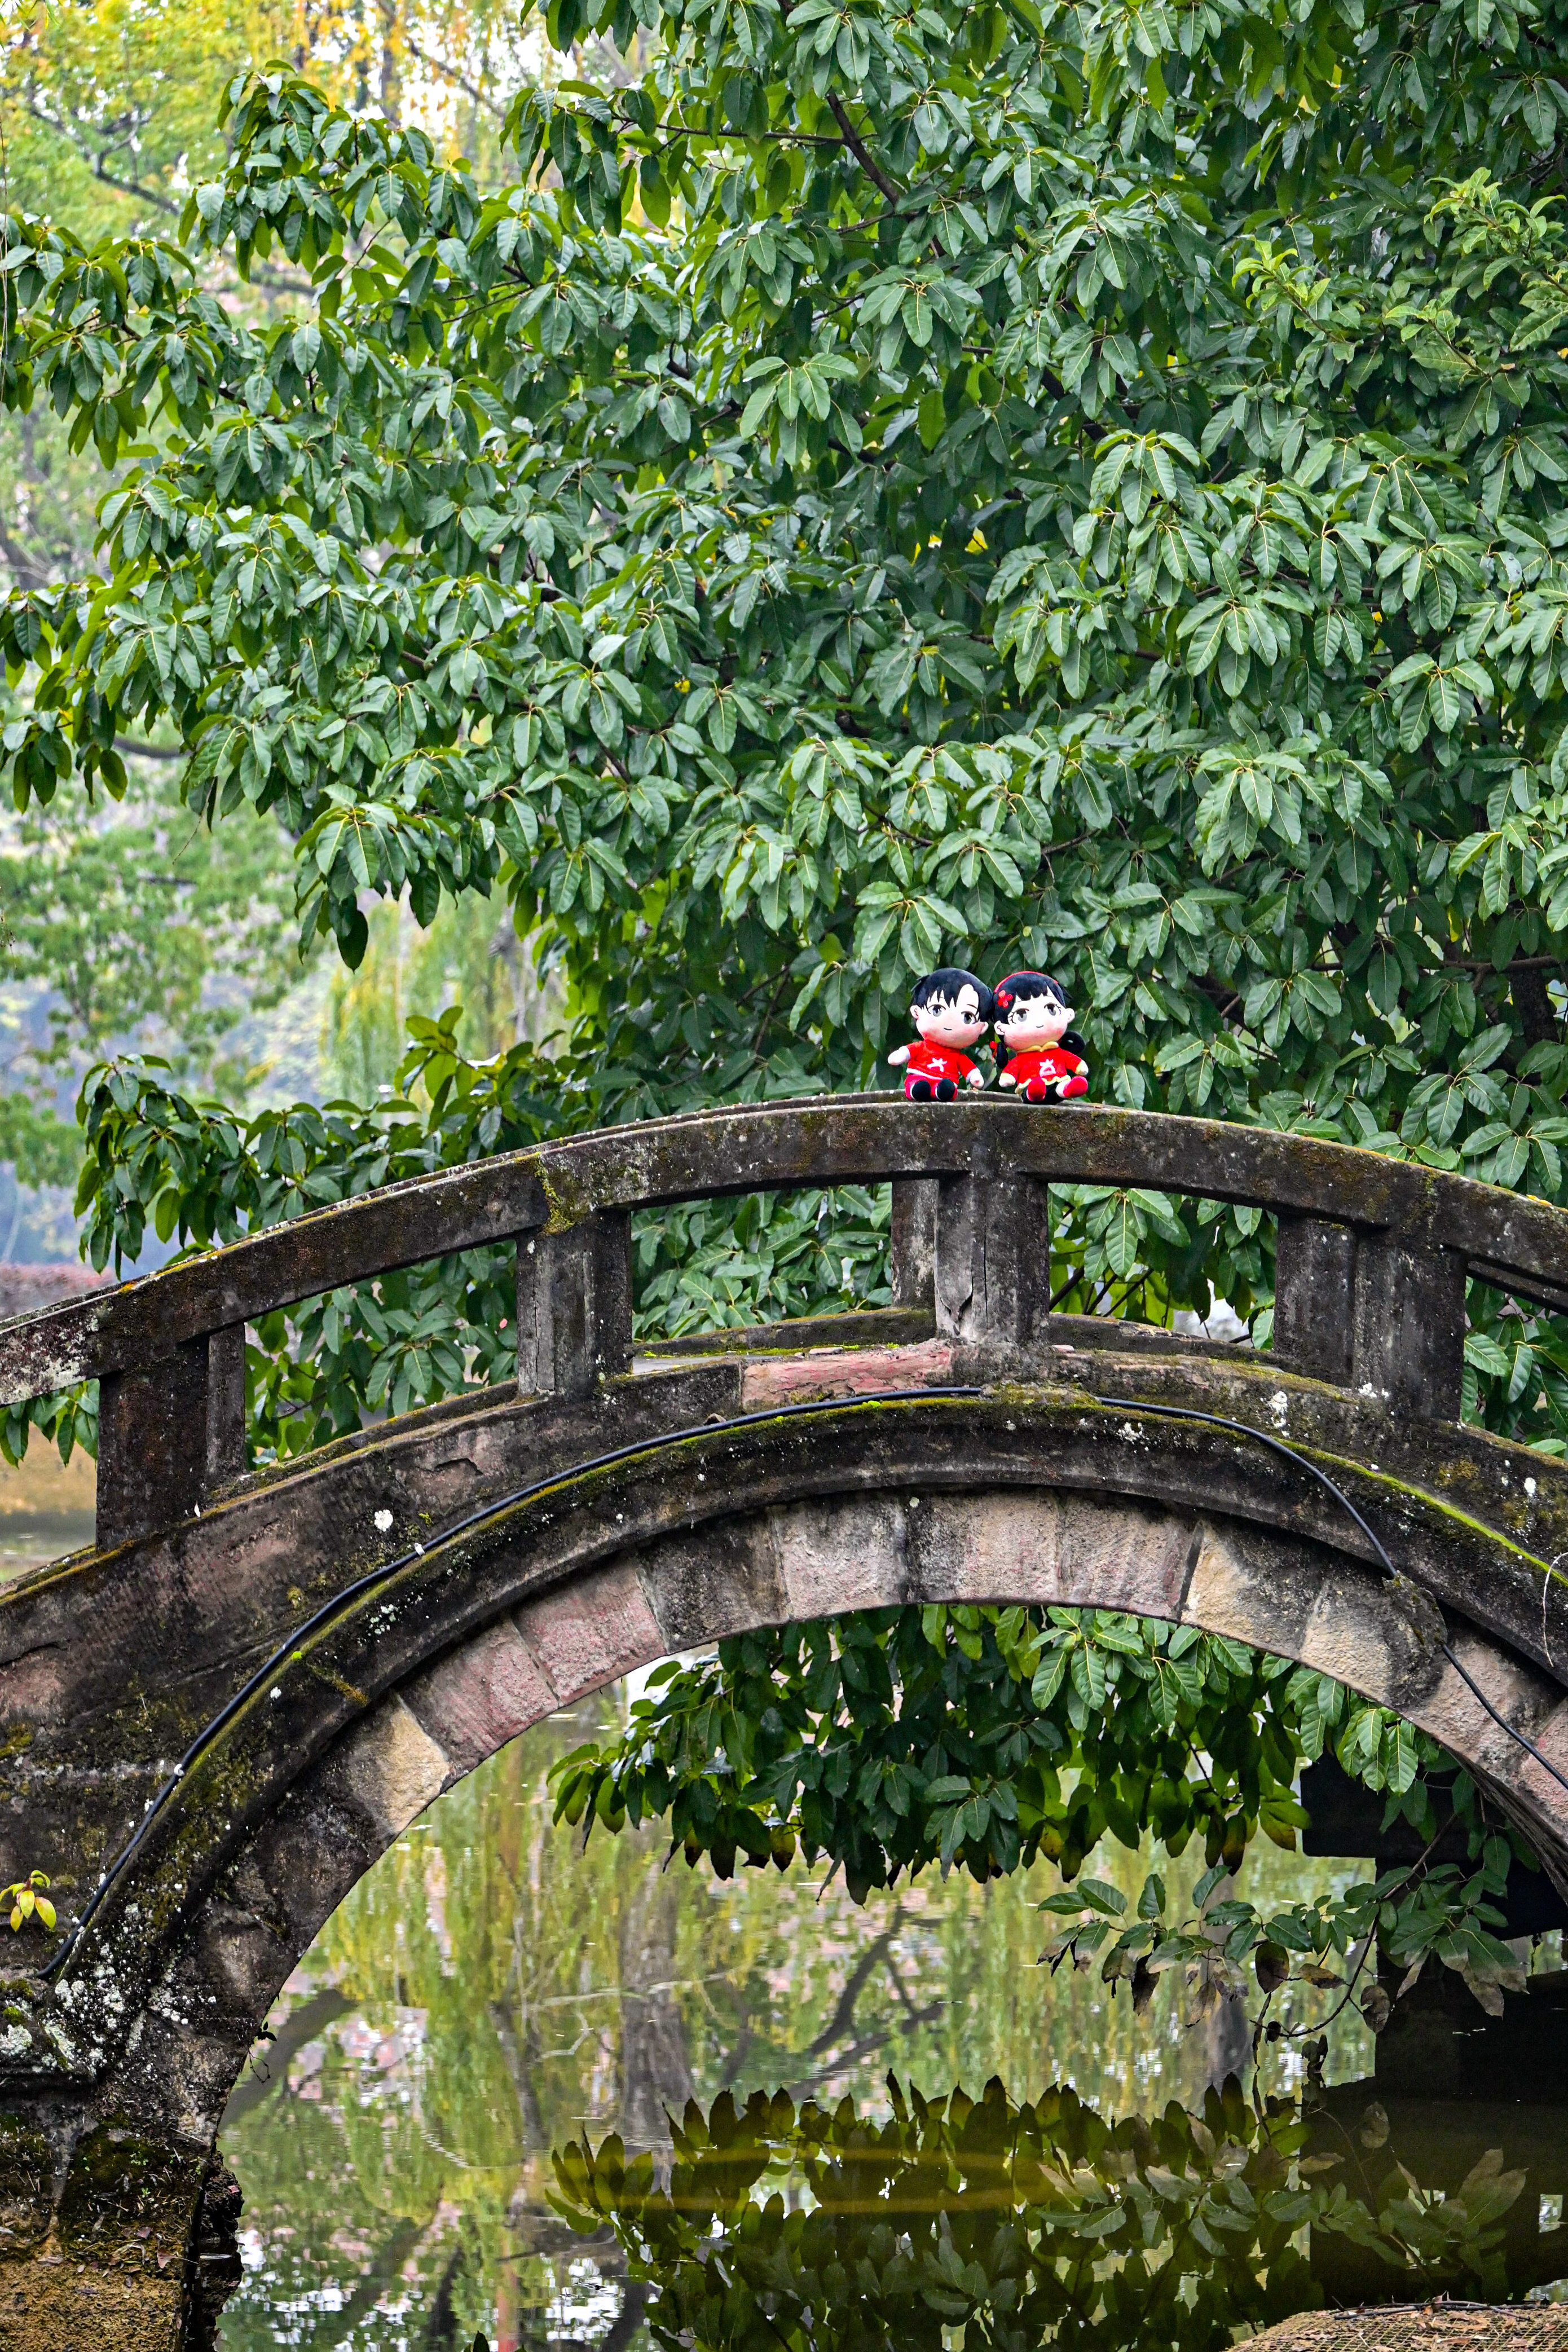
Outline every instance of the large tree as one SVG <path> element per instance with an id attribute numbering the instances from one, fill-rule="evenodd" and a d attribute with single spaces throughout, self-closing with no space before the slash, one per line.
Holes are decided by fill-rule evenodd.
<path id="1" fill-rule="evenodd" d="M 6 402 L 50 402 L 120 474 L 95 579 L 13 593 L 2 619 L 16 701 L 5 748 L 17 801 L 121 783 L 116 736 L 160 727 L 189 749 L 188 797 L 218 825 L 248 801 L 294 835 L 302 929 L 363 952 L 368 893 L 407 891 L 422 921 L 446 894 L 500 888 L 561 975 L 574 1030 L 548 1067 L 526 1053 L 485 1076 L 492 1116 L 416 1138 L 422 1153 L 489 1149 L 548 1126 L 777 1087 L 872 1083 L 913 975 L 942 956 L 1058 969 L 1080 1007 L 1099 1091 L 1121 1101 L 1321 1128 L 1560 1197 L 1568 847 L 1562 823 L 1565 245 L 1555 203 L 1568 102 L 1556 6 L 1306 5 L 984 6 L 559 0 L 550 39 L 614 41 L 613 71 L 524 93 L 511 119 L 521 178 L 487 200 L 416 131 L 343 112 L 284 69 L 235 87 L 226 174 L 195 190 L 177 246 L 134 238 L 90 248 L 36 218 L 9 224 Z M 1071 1203 L 1078 1255 L 1097 1289 L 1155 1270 L 1158 1303 L 1227 1295 L 1267 1333 L 1269 1242 L 1249 1213 L 1182 1216 L 1140 1198 Z M 149 1184 L 198 1236 L 279 1208 L 245 1172 L 238 1129 L 202 1129 L 226 1182 L 185 1184 L 192 1146 L 151 1150 L 125 1072 L 95 1106 L 100 1245 L 136 1234 Z M 1532 1433 L 1568 1428 L 1550 1333 L 1495 1316 L 1471 1336 L 1472 1365 Z M 208 289 L 220 258 L 246 272 L 283 261 L 314 289 L 279 324 L 248 325 Z M 347 1164 L 341 1138 L 311 1160 L 318 1192 Z"/>

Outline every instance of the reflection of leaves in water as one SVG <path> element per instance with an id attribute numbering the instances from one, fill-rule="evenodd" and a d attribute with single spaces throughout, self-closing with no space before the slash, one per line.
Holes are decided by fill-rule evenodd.
<path id="1" fill-rule="evenodd" d="M 1394 2294 L 1449 2287 L 1506 2294 L 1500 2222 L 1525 2182 L 1491 2151 L 1454 2195 L 1429 2193 L 1388 2150 L 1347 2180 L 1344 2156 L 1308 2157 L 1312 2119 L 1277 2101 L 1259 2117 L 1233 2083 L 1193 2115 L 1173 2104 L 1154 2122 L 1132 2116 L 1112 2125 L 1065 2086 L 1020 2105 L 993 2079 L 977 2103 L 957 2090 L 932 2103 L 889 2077 L 890 2116 L 873 2122 L 846 2098 L 834 2111 L 758 2092 L 740 2109 L 726 2093 L 706 2112 L 688 2105 L 667 2184 L 651 2155 L 629 2157 L 620 2137 L 571 2143 L 554 2153 L 559 2210 L 584 2235 L 612 2225 L 634 2277 L 649 2284 L 648 2326 L 673 2352 L 776 2352 L 780 2344 L 824 2352 L 888 2346 L 940 2352 L 945 2331 L 963 2326 L 966 2351 L 1029 2352 L 1041 2344 L 1215 2348 L 1325 2300 L 1307 2248 L 1321 2231 L 1377 2252 Z"/>
<path id="2" fill-rule="evenodd" d="M 1479 2284 L 1489 2297 L 1501 2298 L 1509 2289 L 1500 2222 L 1520 2196 L 1527 2179 L 1524 2170 L 1505 2170 L 1502 2151 L 1492 2148 L 1477 2162 L 1457 2191 L 1442 2197 L 1426 2189 L 1397 2158 L 1390 2163 L 1373 2210 L 1338 2183 L 1319 2201 L 1313 2226 L 1336 2233 L 1373 2253 L 1394 2269 L 1447 2276 L 1456 2272 Z"/>
<path id="3" fill-rule="evenodd" d="M 1069 2074 L 1084 2095 L 1118 2109 L 1170 2098 L 1199 2103 L 1207 2079 L 1246 2058 L 1213 2026 L 1184 2034 L 1173 1978 L 1165 1977 L 1143 2021 L 1091 1972 L 1040 1970 L 1037 1903 L 1057 1882 L 1046 1865 L 983 1888 L 957 1874 L 854 1906 L 838 1879 L 819 1889 L 803 1870 L 746 1874 L 721 1887 L 707 1874 L 661 1869 L 666 1842 L 652 1832 L 581 1845 L 552 1827 L 546 1772 L 554 1755 L 624 1718 L 609 1695 L 528 1734 L 454 1790 L 384 1857 L 327 1925 L 229 2114 L 222 2144 L 243 2185 L 249 2270 L 224 2317 L 226 2352 L 270 2352 L 286 2330 L 302 2352 L 385 2352 L 420 2338 L 460 2237 L 467 2251 L 447 2294 L 460 2327 L 522 2340 L 600 2339 L 617 2313 L 626 2259 L 615 2241 L 591 2247 L 546 2211 L 550 2148 L 586 2127 L 595 2140 L 625 2123 L 622 2093 L 642 2080 L 667 2149 L 662 2107 L 683 2108 L 675 2019 L 699 2101 L 782 2084 L 830 2106 L 847 2091 L 863 2105 L 889 2069 L 928 2084 L 1000 2074 L 1024 2088 Z M 376 2311 L 340 2336 L 341 2306 L 408 2220 L 422 2232 Z M 1294 1889 L 1304 1868 L 1336 1884 L 1347 1867 L 1268 1853 L 1246 1865 L 1258 1899 Z M 1096 1866 L 1134 1899 L 1147 1859 L 1111 1850 Z M 1336 2042 L 1332 2072 L 1354 2074 L 1366 2061 L 1366 2039 Z M 1186 1900 L 1195 1861 L 1172 1874 L 1173 1897 Z M 674 1904 L 673 1920 L 643 1889 L 654 1886 Z M 569 2280 L 574 2255 L 593 2270 Z"/>

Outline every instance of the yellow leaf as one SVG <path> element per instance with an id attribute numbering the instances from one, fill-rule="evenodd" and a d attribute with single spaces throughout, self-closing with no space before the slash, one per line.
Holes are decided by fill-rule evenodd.
<path id="1" fill-rule="evenodd" d="M 52 1932 L 56 1928 L 57 1916 L 54 1906 L 46 1898 L 38 1897 L 37 1905 L 37 1915 L 46 1928 Z"/>

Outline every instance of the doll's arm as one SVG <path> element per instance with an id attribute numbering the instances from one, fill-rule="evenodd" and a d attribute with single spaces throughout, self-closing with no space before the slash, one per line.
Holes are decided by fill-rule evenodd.
<path id="1" fill-rule="evenodd" d="M 1016 1089 L 1017 1083 L 1016 1078 L 1009 1069 L 1004 1069 L 1000 1074 L 998 1079 L 999 1087 L 1005 1089 Z"/>
<path id="2" fill-rule="evenodd" d="M 902 1045 L 890 1052 L 887 1057 L 889 1064 L 894 1066 L 901 1066 L 908 1063 L 910 1050 L 910 1045 Z"/>
<path id="3" fill-rule="evenodd" d="M 984 1083 L 984 1072 L 979 1066 L 975 1066 L 968 1072 L 966 1083 L 973 1087 L 983 1087 Z"/>

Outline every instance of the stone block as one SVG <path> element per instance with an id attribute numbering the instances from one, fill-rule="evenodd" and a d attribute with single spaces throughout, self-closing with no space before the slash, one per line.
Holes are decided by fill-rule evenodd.
<path id="1" fill-rule="evenodd" d="M 934 1603 L 986 1601 L 1055 1603 L 1063 1598 L 1061 1576 L 1062 1499 L 1049 1493 L 1018 1492 L 969 1496 L 939 1491 L 907 1500 L 904 1535 L 913 1597 Z"/>
<path id="2" fill-rule="evenodd" d="M 847 1353 L 756 1359 L 746 1363 L 742 1373 L 742 1410 L 747 1412 L 765 1411 L 773 1405 L 942 1385 L 952 1378 L 952 1348 L 950 1342 L 934 1339 L 896 1349 L 865 1349 Z"/>
<path id="3" fill-rule="evenodd" d="M 549 1712 L 556 1703 L 555 1694 L 513 1622 L 503 1619 L 444 1657 L 405 1686 L 403 1696 L 412 1714 L 446 1753 L 449 1780 L 462 1776 Z"/>
<path id="4" fill-rule="evenodd" d="M 383 1845 L 389 1843 L 439 1794 L 449 1778 L 447 1756 L 395 1694 L 376 1706 L 344 1736 L 332 1760 L 331 1779 L 370 1823 Z"/>
<path id="5" fill-rule="evenodd" d="M 515 1624 L 559 1703 L 568 1703 L 666 1654 L 664 1637 L 634 1568 L 623 1560 L 574 1578 L 570 1583 L 522 1604 L 514 1613 Z"/>
<path id="6" fill-rule="evenodd" d="M 769 1518 L 757 1516 L 718 1521 L 687 1534 L 672 1536 L 627 1557 L 625 1563 L 634 1569 L 657 1618 L 665 1652 L 672 1654 L 717 1641 L 760 1625 L 783 1623 L 791 1614 L 789 1597 L 781 1573 Z"/>
<path id="7" fill-rule="evenodd" d="M 1136 1502 L 1111 1504 L 1071 1495 L 1062 1496 L 1058 1531 L 1058 1578 L 1063 1601 L 1175 1620 L 1180 1614 L 1196 1532 L 1189 1520 Z"/>
<path id="8" fill-rule="evenodd" d="M 807 1502 L 778 1507 L 770 1513 L 774 1551 L 792 1621 L 827 1618 L 858 1609 L 899 1605 L 919 1597 L 913 1567 L 909 1556 L 907 1498 L 888 1495 Z"/>

